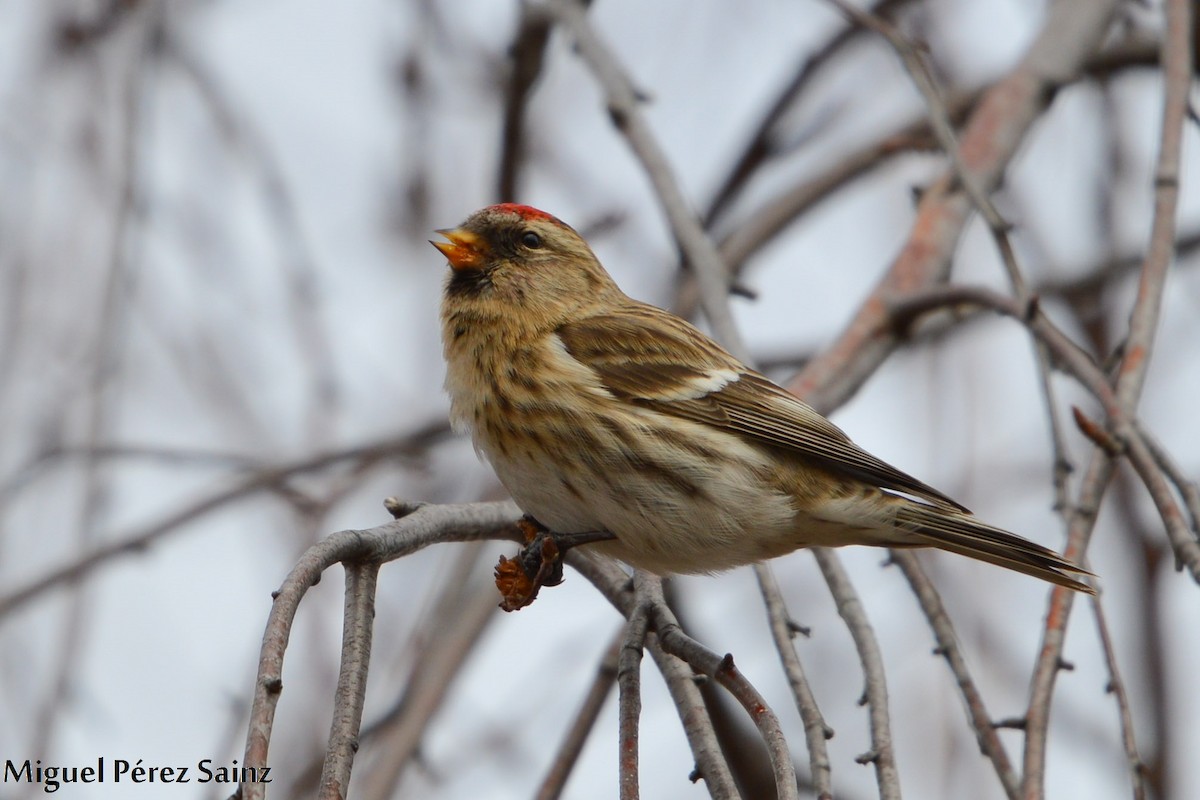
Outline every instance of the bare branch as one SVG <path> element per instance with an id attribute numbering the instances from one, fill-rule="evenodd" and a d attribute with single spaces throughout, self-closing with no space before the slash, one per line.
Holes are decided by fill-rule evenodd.
<path id="1" fill-rule="evenodd" d="M 754 570 L 766 605 L 771 632 L 804 727 L 813 785 L 818 800 L 833 800 L 832 769 L 825 741 L 833 736 L 833 731 L 827 724 L 821 713 L 792 641 L 796 631 L 789 617 L 780 589 L 769 564 L 756 564 Z"/>
<path id="2" fill-rule="evenodd" d="M 874 633 L 862 607 L 859 597 L 841 564 L 827 548 L 811 548 L 841 615 L 853 638 L 864 672 L 865 689 L 861 702 L 867 705 L 870 722 L 872 749 L 857 759 L 860 763 L 874 763 L 881 800 L 897 800 L 901 797 L 898 773 L 891 738 L 886 681 L 882 658 Z"/>
<path id="3" fill-rule="evenodd" d="M 664 651 L 656 636 L 652 633 L 648 638 L 650 652 L 668 687 L 696 762 L 696 768 L 691 780 L 703 780 L 713 800 L 740 800 L 741 796 L 723 754 L 707 707 L 695 681 L 691 668 L 681 659 Z"/>
<path id="4" fill-rule="evenodd" d="M 1165 4 L 1166 17 L 1161 57 L 1164 82 L 1163 114 L 1158 157 L 1154 175 L 1155 187 L 1153 220 L 1149 245 L 1141 273 L 1136 301 L 1130 317 L 1129 332 L 1117 381 L 1117 392 L 1122 406 L 1132 412 L 1141 393 L 1155 336 L 1159 323 L 1162 295 L 1174 250 L 1180 177 L 1182 142 L 1192 78 L 1191 16 L 1194 12 L 1193 3 L 1188 0 L 1168 0 Z"/>
<path id="5" fill-rule="evenodd" d="M 968 197 L 956 190 L 953 171 L 923 193 L 910 238 L 837 342 L 809 363 L 788 387 L 819 410 L 829 410 L 849 398 L 898 343 L 880 310 L 890 297 L 943 281 L 948 273 L 950 258 L 972 207 Z M 1019 65 L 1004 79 L 989 89 L 972 113 L 961 135 L 959 150 L 964 168 L 985 191 L 996 185 L 1028 130 L 1058 88 L 1075 75 L 1101 40 L 1116 5 L 1116 1 L 1067 0 L 1048 7 L 1046 22 Z"/>
<path id="6" fill-rule="evenodd" d="M 684 632 L 662 595 L 661 580 L 647 581 L 647 593 L 651 602 L 650 610 L 656 632 L 665 650 L 683 659 L 707 676 L 714 679 L 730 692 L 746 710 L 760 732 L 770 754 L 779 800 L 798 800 L 796 777 L 788 745 L 777 717 L 767 704 L 762 696 L 737 669 L 730 654 L 721 657 L 706 648 Z"/>
<path id="7" fill-rule="evenodd" d="M 341 660 L 326 758 L 318 796 L 324 800 L 343 800 L 348 794 L 351 771 L 357 749 L 365 698 L 375 612 L 375 595 L 379 564 L 370 562 L 345 562 L 346 583 Z"/>
<path id="8" fill-rule="evenodd" d="M 641 711 L 640 669 L 649 623 L 649 601 L 645 589 L 645 576 L 640 573 L 634 573 L 635 604 L 628 618 L 618 661 L 619 714 L 619 742 L 618 747 L 620 800 L 639 800 L 639 719 Z"/>
<path id="9" fill-rule="evenodd" d="M 1189 513 L 1191 529 L 1200 537 L 1200 486 L 1186 475 L 1180 466 L 1171 456 L 1157 439 L 1135 421 L 1141 439 L 1145 445 L 1149 455 L 1172 483 L 1183 498 Z"/>
<path id="10" fill-rule="evenodd" d="M 361 776 L 359 793 L 366 798 L 391 798 L 395 793 L 402 777 L 417 757 L 420 743 L 430 721 L 442 706 L 453 682 L 461 673 L 463 665 L 481 642 L 487 626 L 496 619 L 496 592 L 490 584 L 469 581 L 485 544 L 477 541 L 458 548 L 453 568 L 429 605 L 430 614 L 411 638 L 413 648 L 420 648 L 403 690 L 387 710 L 366 728 L 360 738 L 362 745 L 370 743 L 372 760 Z M 322 765 L 318 762 L 312 770 L 304 772 L 293 783 L 294 792 L 306 791 L 318 781 Z"/>
<path id="11" fill-rule="evenodd" d="M 617 678 L 619 657 L 622 651 L 622 643 L 626 636 L 624 631 L 618 631 L 597 668 L 596 675 L 572 723 L 535 796 L 535 800 L 558 800 L 583 749 L 585 743 L 599 717 L 600 712 Z"/>
<path id="12" fill-rule="evenodd" d="M 1144 440 L 1141 428 L 1120 402 L 1107 377 L 1097 364 L 1042 313 L 1035 304 L 1022 308 L 1013 300 L 986 289 L 953 285 L 911 294 L 893 307 L 894 318 L 901 327 L 915 314 L 932 308 L 961 303 L 977 304 L 1022 321 L 1029 332 L 1044 346 L 1057 365 L 1072 374 L 1102 405 L 1110 417 L 1111 435 L 1125 447 L 1125 453 L 1155 502 L 1179 561 L 1188 567 L 1194 579 L 1200 582 L 1200 544 L 1188 529 L 1188 525 L 1170 489 L 1160 463 Z"/>
<path id="13" fill-rule="evenodd" d="M 1167 0 L 1162 62 L 1164 77 L 1163 119 L 1155 177 L 1155 203 L 1150 245 L 1143 267 L 1115 389 L 1116 401 L 1109 410 L 1115 432 L 1125 441 L 1132 464 L 1153 496 L 1178 557 L 1200 582 L 1200 545 L 1189 532 L 1149 448 L 1136 433 L 1132 419 L 1142 390 L 1160 313 L 1162 293 L 1174 243 L 1183 124 L 1186 119 L 1192 67 L 1190 14 L 1194 11 L 1189 0 Z M 1028 717 L 1023 791 L 1026 800 L 1035 800 L 1043 795 L 1050 694 L 1058 671 L 1072 599 L 1057 590 L 1052 593 L 1042 648 L 1036 667 Z M 1087 514 L 1075 514 L 1071 520 L 1068 548 L 1082 550 L 1091 532 L 1095 510 L 1112 473 L 1112 457 L 1097 447 L 1080 493 Z"/>
<path id="14" fill-rule="evenodd" d="M 493 779 L 550 800 L 611 765 L 588 745 L 598 727 L 617 728 L 622 796 L 705 792 L 718 799 L 835 795 L 832 772 L 899 797 L 900 731 L 937 735 L 938 719 L 891 717 L 882 650 L 924 637 L 911 613 L 886 631 L 863 608 L 833 550 L 816 555 L 836 603 L 805 610 L 820 627 L 847 625 L 864 674 L 863 709 L 820 696 L 809 660 L 845 661 L 848 640 L 801 640 L 769 565 L 756 568 L 777 661 L 713 649 L 743 613 L 746 575 L 680 581 L 667 606 L 657 582 L 580 548 L 565 557 L 623 617 L 617 639 L 588 666 L 579 698 L 558 698 L 560 739 L 504 716 L 477 724 L 446 714 L 456 693 L 476 691 L 473 658 L 505 659 L 545 695 L 552 659 L 511 659 L 515 639 L 485 635 L 489 625 L 537 622 L 502 616 L 478 556 L 502 548 L 478 537 L 520 540 L 516 505 L 434 507 L 398 503 L 395 523 L 331 535 L 325 520 L 353 518 L 382 481 L 401 496 L 457 497 L 492 484 L 483 470 L 456 481 L 468 444 L 434 451 L 450 429 L 443 421 L 353 447 L 340 438 L 416 408 L 442 409 L 429 317 L 436 279 L 413 249 L 433 211 L 536 187 L 543 199 L 573 197 L 598 249 L 654 269 L 638 236 L 646 221 L 619 207 L 640 190 L 674 239 L 679 310 L 700 315 L 745 360 L 729 307 L 746 268 L 769 254 L 757 295 L 797 286 L 796 315 L 818 302 L 808 291 L 854 292 L 837 258 L 810 276 L 783 273 L 842 234 L 816 208 L 843 223 L 867 206 L 904 199 L 906 180 L 919 180 L 907 230 L 829 351 L 810 358 L 792 387 L 824 413 L 848 399 L 899 347 L 945 345 L 956 371 L 967 349 L 988 348 L 960 377 L 1004 381 L 1012 327 L 972 325 L 989 310 L 1014 320 L 1036 351 L 1045 453 L 1029 451 L 1035 404 L 976 421 L 977 438 L 953 435 L 948 458 L 976 446 L 983 465 L 1010 431 L 1022 441 L 987 471 L 1031 515 L 1050 465 L 1069 558 L 1104 575 L 1104 604 L 1093 605 L 1098 638 L 1071 632 L 1074 595 L 1050 590 L 1036 662 L 1019 664 L 1007 638 L 982 640 L 991 673 L 1026 688 L 1028 706 L 997 722 L 973 650 L 955 636 L 973 611 L 949 607 L 909 550 L 894 553 L 949 669 L 948 759 L 924 751 L 905 764 L 905 786 L 1004 792 L 1008 800 L 1040 800 L 1072 741 L 1115 778 L 1107 793 L 1145 799 L 1181 792 L 1190 738 L 1174 675 L 1193 657 L 1168 637 L 1182 589 L 1200 581 L 1200 490 L 1179 416 L 1182 373 L 1147 367 L 1153 357 L 1183 365 L 1192 319 L 1167 314 L 1189 298 L 1165 296 L 1172 262 L 1194 272 L 1200 232 L 1182 196 L 1200 27 L 1195 0 L 1140 4 L 1070 0 L 1022 8 L 1026 53 L 999 46 L 962 61 L 983 16 L 910 0 L 834 0 L 855 23 L 789 6 L 669 17 L 650 5 L 631 14 L 584 0 L 522 0 L 463 23 L 432 0 L 419 0 L 351 49 L 341 26 L 313 80 L 302 49 L 275 53 L 235 24 L 216 48 L 188 22 L 208 5 L 144 0 L 61 2 L 10 13 L 29 44 L 0 66 L 0 163 L 11 190 L 0 197 L 0 415 L 8 423 L 0 471 L 1 628 L 29 668 L 0 678 L 20 750 L 44 763 L 70 763 L 100 739 L 61 737 L 80 701 L 72 683 L 90 677 L 104 707 L 141 716 L 138 682 L 109 681 L 112 608 L 94 608 L 95 589 L 146 551 L 184 580 L 201 566 L 170 551 L 215 533 L 215 511 L 267 515 L 302 555 L 268 611 L 256 685 L 233 713 L 251 723 L 223 760 L 275 767 L 271 796 L 443 794 Z M 379 565 L 433 543 L 460 541 L 429 592 L 402 580 L 376 596 Z M 978 211 L 1013 284 L 1001 291 L 949 283 L 979 243 L 964 235 Z M 645 679 L 646 652 L 663 678 L 695 764 L 640 760 L 639 742 L 674 735 Z M 341 653 L 324 614 L 299 604 L 334 563 L 346 569 Z M 1107 671 L 1113 702 L 1055 690 L 1066 657 Z M 871 774 L 843 765 L 829 736 L 847 720 L 869 723 Z M 518 563 L 534 589 L 563 577 L 550 533 Z M 161 631 L 193 612 L 181 596 L 166 603 L 116 606 Z M 770 337 L 786 298 L 775 298 L 745 333 L 779 354 L 816 348 Z M 955 380 L 949 395 L 925 386 L 958 416 L 996 401 Z M 751 662 L 778 691 L 786 679 L 799 719 L 767 707 Z M 385 697 L 366 700 L 369 656 L 390 655 Z M 1028 168 L 1075 136 L 1082 146 L 1060 151 L 1070 183 Z M 534 612 L 569 626 L 571 592 L 557 592 Z M 893 78 L 881 34 L 906 66 L 924 107 Z M 386 597 L 396 642 L 373 636 L 372 606 Z M 333 716 L 301 679 L 338 678 Z M 863 240 L 895 232 L 895 217 L 857 219 Z M 211 745 L 226 722 L 219 704 L 197 724 Z M 933 381 L 949 363 L 925 349 L 927 369 L 898 379 Z M 247 616 L 215 604 L 208 612 L 233 631 Z M 833 693 L 859 691 L 854 671 L 831 677 Z M 309 15 L 288 20 L 306 38 L 323 24 Z M 707 628 L 682 629 L 694 600 Z M 276 729 L 283 716 L 304 720 L 303 731 Z M 608 703 L 623 658 L 623 697 Z M 265 56 L 281 69 L 243 70 Z M 512 607 L 533 597 L 513 583 Z M 1161 118 L 1139 113 L 1162 96 Z M 1070 430 L 1067 397 L 1081 409 Z"/>
<path id="15" fill-rule="evenodd" d="M 253 769 L 266 766 L 276 707 L 282 691 L 282 666 L 292 626 L 300 602 L 309 589 L 318 582 L 325 569 L 337 562 L 382 563 L 402 557 L 435 543 L 489 539 L 522 540 L 516 523 L 521 513 L 511 501 L 462 505 L 420 506 L 406 516 L 368 531 L 349 530 L 334 534 L 308 549 L 276 593 L 264 636 L 243 764 Z M 244 800 L 261 800 L 264 795 L 262 784 L 242 784 Z"/>
<path id="16" fill-rule="evenodd" d="M 509 52 L 511 64 L 505 87 L 506 94 L 497 183 L 497 197 L 502 201 L 515 200 L 518 195 L 518 177 L 523 161 L 526 135 L 525 114 L 529 99 L 543 68 L 546 46 L 549 40 L 551 20 L 541 7 L 523 1 L 517 31 Z"/>
<path id="17" fill-rule="evenodd" d="M 855 25 L 848 25 L 836 33 L 816 52 L 805 55 L 791 81 L 781 90 L 728 172 L 719 189 L 715 192 L 705 217 L 705 226 L 711 226 L 732 202 L 752 176 L 769 164 L 772 159 L 780 154 L 780 132 L 777 128 L 788 112 L 799 100 L 817 76 L 862 35 L 862 29 Z M 913 0 L 879 0 L 871 10 L 876 15 L 899 9 L 909 4 Z"/>
<path id="18" fill-rule="evenodd" d="M 1123 422 L 1116 424 L 1114 433 L 1126 444 L 1126 453 L 1130 463 L 1149 492 L 1164 523 L 1167 535 L 1176 556 L 1177 565 L 1188 569 L 1194 580 L 1200 583 L 1200 541 L 1190 528 L 1168 484 L 1160 465 L 1133 424 Z"/>
<path id="19" fill-rule="evenodd" d="M 216 492 L 124 536 L 112 537 L 114 541 L 83 554 L 71 562 L 27 583 L 0 597 L 0 619 L 50 590 L 82 579 L 109 561 L 142 552 L 160 539 L 179 530 L 188 523 L 260 491 L 278 486 L 293 476 L 323 469 L 343 461 L 356 459 L 371 462 L 394 456 L 410 456 L 448 435 L 449 427 L 444 420 L 428 425 L 410 434 L 369 445 L 332 450 L 286 465 L 264 469 L 230 487 Z"/>
<path id="20" fill-rule="evenodd" d="M 798 183 L 757 204 L 737 227 L 719 240 L 720 253 L 731 271 L 729 281 L 735 281 L 749 259 L 777 237 L 786 228 L 820 203 L 900 155 L 927 150 L 933 146 L 933 137 L 927 120 L 915 120 L 898 126 L 882 134 L 875 140 L 851 152 L 813 177 Z M 1137 41 L 1091 56 L 1083 66 L 1087 76 L 1099 78 L 1110 77 L 1115 70 L 1152 65 L 1158 48 L 1154 42 Z M 985 89 L 950 93 L 945 102 L 950 120 L 956 124 L 968 116 L 986 93 Z M 685 281 L 681 287 L 674 307 L 682 316 L 690 316 L 694 309 L 696 296 L 693 287 Z"/>
<path id="21" fill-rule="evenodd" d="M 962 696 L 969 720 L 982 752 L 992 764 L 1007 796 L 1012 800 L 1019 797 L 1020 785 L 1018 776 L 996 731 L 996 726 L 969 671 L 953 625 L 939 594 L 912 552 L 903 550 L 892 550 L 890 554 L 909 582 L 934 634 L 937 646 L 934 652 L 945 659 L 953 674 Z"/>
<path id="22" fill-rule="evenodd" d="M 705 232 L 697 216 L 684 197 L 666 154 L 662 149 L 640 110 L 640 98 L 631 81 L 618 64 L 614 56 L 589 24 L 584 9 L 579 0 L 554 0 L 547 6 L 575 39 L 581 55 L 604 90 L 609 113 L 616 128 L 625 136 L 649 177 L 681 251 L 695 270 L 705 313 L 715 333 L 724 346 L 740 358 L 748 357 L 748 352 L 729 310 L 727 270 L 716 247 Z"/>
<path id="23" fill-rule="evenodd" d="M 1131 707 L 1124 680 L 1121 676 L 1116 654 L 1101 598 L 1097 597 L 1091 604 L 1110 677 L 1108 689 L 1116 701 L 1120 723 L 1121 739 L 1129 765 L 1133 800 L 1144 800 L 1148 797 L 1145 765 L 1142 760 L 1138 749 Z"/>
<path id="24" fill-rule="evenodd" d="M 1035 800 L 1043 796 L 1046 765 L 1046 748 L 1054 685 L 1058 674 L 1064 667 L 1062 655 L 1066 632 L 1066 625 L 1076 594 L 1062 587 L 1054 587 L 1051 592 L 1042 641 L 1031 682 L 1029 702 L 1024 719 L 1026 736 L 1023 758 L 1021 797 L 1027 800 Z M 1068 515 L 1068 536 L 1063 557 L 1077 561 L 1085 551 L 1093 530 L 1099 506 L 1114 469 L 1114 462 L 1099 449 L 1095 448 L 1079 489 L 1078 498 Z"/>
<path id="25" fill-rule="evenodd" d="M 759 693 L 733 665 L 731 656 L 721 657 L 686 634 L 662 596 L 661 580 L 646 575 L 646 593 L 649 598 L 650 621 L 664 652 L 680 659 L 698 672 L 715 680 L 732 694 L 745 709 L 761 733 L 770 756 L 780 800 L 797 798 L 796 776 L 785 739 L 777 717 Z M 701 713 L 685 714 L 685 728 L 701 735 L 689 735 L 697 761 L 699 776 L 707 781 L 714 797 L 737 797 L 727 768 L 717 758 L 716 741 L 709 722 L 701 722 Z M 633 611 L 634 601 L 628 580 L 617 567 L 578 550 L 571 550 L 565 560 L 592 582 L 611 603 L 628 616 Z M 698 698 L 692 695 L 686 706 L 699 712 Z M 685 706 L 677 702 L 682 715 Z"/>

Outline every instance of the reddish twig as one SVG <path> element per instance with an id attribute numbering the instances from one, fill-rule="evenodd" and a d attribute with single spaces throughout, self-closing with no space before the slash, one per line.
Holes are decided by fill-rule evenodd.
<path id="1" fill-rule="evenodd" d="M 951 115 L 935 76 L 920 52 L 895 26 L 875 15 L 861 11 L 843 0 L 830 0 L 848 16 L 883 36 L 895 50 L 927 105 L 930 127 L 951 163 L 954 175 L 985 222 L 1006 270 L 1017 301 L 1023 305 L 1030 303 L 1032 297 L 1017 261 L 1009 233 L 1010 226 L 993 204 L 989 195 L 964 163 L 960 146 L 954 131 Z M 1064 509 L 1068 502 L 1067 478 L 1071 469 L 1065 435 L 1059 417 L 1051 374 L 1051 363 L 1044 344 L 1034 339 L 1033 346 L 1039 381 L 1052 441 L 1056 506 Z"/>
<path id="2" fill-rule="evenodd" d="M 842 404 L 896 347 L 899 340 L 889 326 L 885 309 L 890 298 L 944 281 L 949 269 L 949 260 L 972 207 L 968 197 L 957 189 L 953 171 L 923 193 L 909 239 L 842 335 L 829 349 L 809 362 L 788 387 L 822 411 Z M 1046 23 L 1018 66 L 1004 79 L 989 89 L 972 112 L 960 137 L 959 154 L 964 169 L 984 192 L 996 185 L 1032 123 L 1040 115 L 1056 89 L 1076 73 L 1101 40 L 1116 4 L 1115 0 L 1074 0 L 1049 6 Z"/>
<path id="3" fill-rule="evenodd" d="M 645 593 L 648 597 L 651 626 L 666 658 L 676 657 L 697 672 L 715 680 L 732 693 L 751 717 L 762 736 L 772 763 L 777 789 L 781 800 L 798 800 L 795 770 L 778 718 L 759 693 L 732 664 L 731 657 L 721 657 L 686 634 L 663 597 L 660 580 L 646 576 Z M 701 700 L 693 687 L 687 692 L 673 691 L 697 762 L 697 774 L 707 782 L 711 795 L 721 798 L 736 798 L 737 794 L 728 767 L 722 758 Z M 627 578 L 612 562 L 603 562 L 589 554 L 576 550 L 567 554 L 566 561 L 596 586 L 614 606 L 627 616 L 633 612 L 635 600 Z M 678 701 L 681 696 L 687 701 L 685 706 Z"/>
<path id="4" fill-rule="evenodd" d="M 735 666 L 731 655 L 720 656 L 705 647 L 684 632 L 662 595 L 661 580 L 647 581 L 647 594 L 651 603 L 650 612 L 655 631 L 665 651 L 684 659 L 696 670 L 717 681 L 743 706 L 759 731 L 771 760 L 779 800 L 798 800 L 796 777 L 788 745 L 777 716 L 758 691 Z"/>
<path id="5" fill-rule="evenodd" d="M 1141 393 L 1161 309 L 1161 298 L 1174 241 L 1183 124 L 1186 118 L 1191 77 L 1190 0 L 1167 0 L 1162 57 L 1164 80 L 1163 120 L 1155 176 L 1154 214 L 1150 244 L 1143 266 L 1115 388 L 1116 401 L 1109 411 L 1115 434 L 1126 443 L 1130 460 L 1155 500 L 1179 559 L 1188 564 L 1195 578 L 1200 581 L 1200 548 L 1182 523 L 1182 516 L 1150 451 L 1136 434 L 1132 420 Z M 1038 800 L 1044 794 L 1045 750 L 1049 717 L 1049 700 L 1058 670 L 1072 598 L 1057 590 L 1053 593 L 1031 694 L 1027 730 L 1023 792 L 1026 800 Z M 1081 493 L 1088 493 L 1092 515 L 1111 476 L 1113 460 L 1102 451 L 1095 454 Z M 1094 523 L 1091 514 L 1073 519 L 1067 548 L 1083 549 Z"/>
<path id="6" fill-rule="evenodd" d="M 741 800 L 741 796 L 724 755 L 708 708 L 696 683 L 695 674 L 690 666 L 680 658 L 664 651 L 656 635 L 650 634 L 648 638 L 648 649 L 666 683 L 696 762 L 696 768 L 691 777 L 691 781 L 703 780 L 712 800 Z"/>
<path id="7" fill-rule="evenodd" d="M 1043 638 L 1031 680 L 1028 706 L 1024 719 L 1026 736 L 1023 757 L 1023 774 L 1021 796 L 1027 800 L 1041 799 L 1044 789 L 1046 745 L 1054 684 L 1064 664 L 1062 656 L 1066 633 L 1066 625 L 1076 594 L 1062 587 L 1054 587 L 1050 596 L 1049 606 L 1043 628 Z M 1096 448 L 1084 474 L 1076 501 L 1067 516 L 1068 532 L 1064 555 L 1069 560 L 1078 561 L 1089 542 L 1101 501 L 1113 473 L 1114 462 Z"/>

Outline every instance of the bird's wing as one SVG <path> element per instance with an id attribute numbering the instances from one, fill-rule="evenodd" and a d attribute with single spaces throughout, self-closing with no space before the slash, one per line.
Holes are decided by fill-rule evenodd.
<path id="1" fill-rule="evenodd" d="M 878 459 L 853 443 L 846 434 L 807 404 L 735 358 L 687 322 L 652 306 L 637 303 L 618 311 L 568 322 L 556 331 L 569 354 L 595 373 L 603 387 L 616 397 L 668 414 L 724 429 L 791 454 L 827 470 L 890 490 L 910 494 L 936 505 L 967 511 L 965 507 L 928 485 Z"/>

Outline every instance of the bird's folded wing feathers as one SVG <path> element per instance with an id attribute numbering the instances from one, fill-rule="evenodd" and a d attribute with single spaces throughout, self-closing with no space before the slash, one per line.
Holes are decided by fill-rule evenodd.
<path id="1" fill-rule="evenodd" d="M 924 483 L 878 459 L 854 444 L 844 432 L 801 400 L 743 364 L 684 321 L 653 307 L 639 304 L 619 312 L 568 322 L 557 331 L 568 353 L 595 373 L 602 386 L 615 396 L 667 414 L 721 428 L 772 447 L 783 449 L 802 459 L 833 472 L 891 490 L 914 495 L 934 505 L 967 512 L 966 508 Z"/>

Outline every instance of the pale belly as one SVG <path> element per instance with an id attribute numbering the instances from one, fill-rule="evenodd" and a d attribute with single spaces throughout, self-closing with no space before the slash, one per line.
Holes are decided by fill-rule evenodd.
<path id="1" fill-rule="evenodd" d="M 622 462 L 624 454 L 615 451 L 609 459 L 584 458 L 567 447 L 555 454 L 534 458 L 504 454 L 477 439 L 477 444 L 519 506 L 552 531 L 566 533 L 603 530 L 616 534 L 617 541 L 592 545 L 595 551 L 614 557 L 631 565 L 659 573 L 713 572 L 781 555 L 804 545 L 797 524 L 797 515 L 788 496 L 769 487 L 762 478 L 763 453 L 733 437 L 722 434 L 714 442 L 727 457 L 711 462 L 698 461 L 694 455 L 663 446 L 655 449 L 653 469 Z"/>
<path id="2" fill-rule="evenodd" d="M 561 346 L 539 349 L 526 371 L 540 375 L 537 387 L 512 386 L 506 398 L 496 396 L 496 376 L 502 366 L 477 363 L 475 346 L 465 340 L 447 349 L 447 382 L 455 427 L 469 429 L 477 450 L 487 459 L 520 508 L 553 531 L 567 533 L 604 530 L 613 533 L 618 540 L 588 546 L 631 565 L 659 573 L 713 572 L 778 556 L 804 546 L 833 539 L 835 530 L 796 511 L 794 499 L 767 476 L 772 474 L 769 454 L 731 433 L 638 407 L 612 408 L 613 398 L 584 366 L 570 359 Z M 537 441 L 514 432 L 539 430 Z M 671 436 L 655 435 L 655 431 L 670 430 Z"/>

